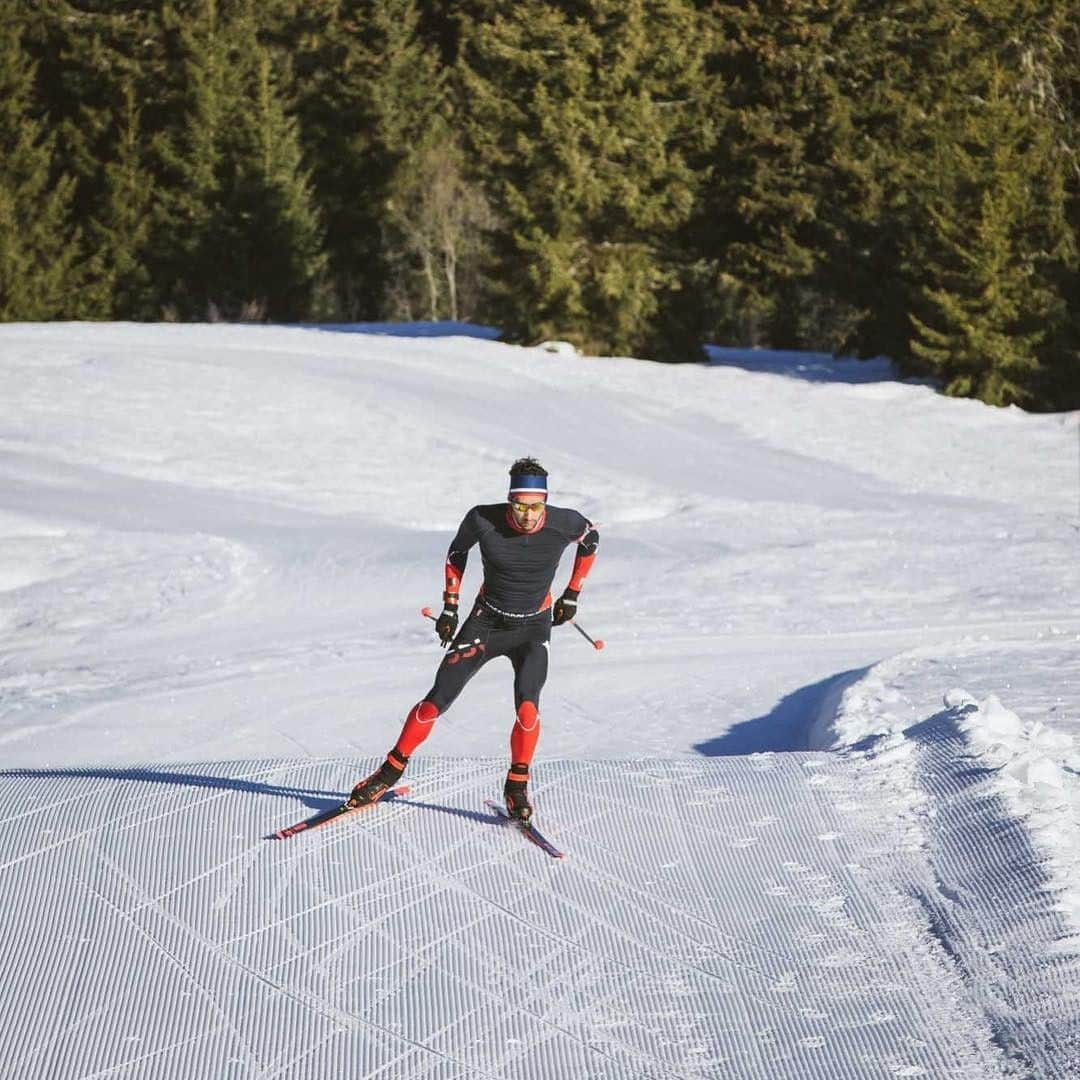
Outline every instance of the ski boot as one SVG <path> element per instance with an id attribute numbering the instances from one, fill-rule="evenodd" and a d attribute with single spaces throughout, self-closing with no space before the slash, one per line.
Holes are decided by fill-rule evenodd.
<path id="1" fill-rule="evenodd" d="M 528 773 L 528 766 L 524 764 L 514 763 L 508 773 L 504 787 L 504 798 L 508 813 L 511 818 L 526 824 L 530 822 L 533 813 L 533 809 L 528 799 L 527 791 Z"/>
<path id="2" fill-rule="evenodd" d="M 382 798 L 390 788 L 394 786 L 401 777 L 409 759 L 391 751 L 379 769 L 354 787 L 347 801 L 350 806 L 357 807 L 365 806 L 375 802 Z"/>

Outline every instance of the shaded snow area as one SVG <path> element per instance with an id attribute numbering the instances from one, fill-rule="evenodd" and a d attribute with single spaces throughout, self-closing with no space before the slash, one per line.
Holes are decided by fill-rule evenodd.
<path id="1" fill-rule="evenodd" d="M 699 367 L 583 357 L 566 347 L 506 347 L 489 330 L 455 326 L 297 327 L 74 325 L 0 326 L 0 1004 L 0 1077 L 456 1080 L 1070 1078 L 1080 1075 L 1080 636 L 1079 418 L 996 410 L 897 381 L 887 363 L 719 348 Z M 403 798 L 283 841 L 275 831 L 338 802 L 394 742 L 406 712 L 427 690 L 441 653 L 419 608 L 439 603 L 447 541 L 471 504 L 503 500 L 510 460 L 537 455 L 551 472 L 552 503 L 578 508 L 600 524 L 601 553 L 581 595 L 580 624 L 608 645 L 597 653 L 569 628 L 555 628 L 532 789 L 539 828 L 567 857 L 554 860 L 484 808 L 502 789 L 513 710 L 509 665 L 486 666 L 413 757 Z M 463 584 L 470 597 L 481 581 L 474 551 Z"/>

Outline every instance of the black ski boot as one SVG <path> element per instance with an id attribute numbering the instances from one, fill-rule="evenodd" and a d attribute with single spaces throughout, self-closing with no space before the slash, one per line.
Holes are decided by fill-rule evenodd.
<path id="1" fill-rule="evenodd" d="M 391 751 L 382 765 L 377 771 L 356 785 L 353 789 L 347 801 L 351 806 L 358 807 L 368 805 L 377 801 L 400 779 L 409 759 Z"/>
<path id="2" fill-rule="evenodd" d="M 528 775 L 528 764 L 514 763 L 508 773 L 504 787 L 504 797 L 509 817 L 527 824 L 531 820 L 533 809 L 528 799 L 527 790 Z"/>

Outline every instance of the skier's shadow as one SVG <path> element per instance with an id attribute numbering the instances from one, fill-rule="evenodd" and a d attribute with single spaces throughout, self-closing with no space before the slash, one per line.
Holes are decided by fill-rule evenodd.
<path id="1" fill-rule="evenodd" d="M 230 791 L 295 799 L 315 814 L 339 805 L 348 795 L 348 791 L 331 791 L 294 785 L 276 785 L 250 779 L 136 767 L 71 767 L 51 769 L 18 768 L 0 770 L 0 779 L 100 779 L 152 785 L 165 785 Z M 408 796 L 399 796 L 393 802 L 425 810 L 442 813 L 483 824 L 500 824 L 500 819 L 492 814 L 424 801 Z"/>
<path id="2" fill-rule="evenodd" d="M 394 803 L 414 807 L 419 809 L 442 813 L 455 817 L 483 824 L 501 824 L 501 820 L 493 813 L 488 813 L 435 803 L 421 801 L 409 795 L 395 798 Z"/>
<path id="3" fill-rule="evenodd" d="M 297 799 L 305 806 L 315 811 L 325 810 L 340 803 L 349 793 L 301 787 L 296 785 L 276 785 L 250 779 L 153 769 L 142 767 L 74 767 L 51 769 L 20 768 L 0 770 L 0 779 L 10 778 L 33 779 L 100 779 L 156 785 L 172 785 L 207 789 L 230 790 L 245 793 Z"/>

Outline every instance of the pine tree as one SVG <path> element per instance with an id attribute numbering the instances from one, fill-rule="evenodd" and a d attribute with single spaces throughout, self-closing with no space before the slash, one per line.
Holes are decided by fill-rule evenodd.
<path id="1" fill-rule="evenodd" d="M 1045 92 L 1044 57 L 1065 6 L 1057 0 L 977 0 L 966 8 L 914 0 L 899 5 L 877 0 L 857 0 L 844 23 L 835 50 L 837 76 L 842 92 L 831 196 L 824 205 L 827 234 L 826 276 L 835 295 L 848 295 L 863 314 L 852 340 L 863 356 L 886 352 L 907 370 L 936 373 L 952 393 L 977 395 L 996 402 L 1021 401 L 1033 406 L 1044 399 L 1041 370 L 1064 314 L 1063 272 L 1076 250 L 1065 223 L 1065 171 L 1059 122 Z"/>
<path id="2" fill-rule="evenodd" d="M 710 183 L 705 194 L 702 227 L 698 232 L 704 256 L 713 263 L 722 298 L 735 305 L 717 330 L 727 337 L 779 347 L 824 347 L 838 345 L 845 333 L 849 310 L 841 297 L 822 295 L 821 264 L 828 241 L 823 208 L 831 196 L 838 125 L 842 122 L 842 104 L 833 68 L 837 35 L 848 6 L 843 0 L 792 3 L 781 0 L 753 0 L 744 4 L 713 3 L 709 10 L 718 27 L 715 69 L 723 84 L 726 109 L 717 115 L 718 141 Z"/>
<path id="3" fill-rule="evenodd" d="M 388 203 L 402 201 L 395 188 L 405 175 L 401 164 L 429 141 L 448 110 L 445 80 L 437 49 L 422 38 L 417 0 L 354 0 L 344 4 L 335 1 L 316 8 L 306 8 L 293 36 L 297 81 L 297 106 L 304 146 L 313 166 L 312 179 L 326 223 L 327 246 L 339 315 L 347 320 L 384 318 L 399 298 L 400 270 L 406 251 L 386 248 L 401 237 L 388 223 Z"/>
<path id="4" fill-rule="evenodd" d="M 147 166 L 147 150 L 134 83 L 129 81 L 122 87 L 116 147 L 103 163 L 104 184 L 103 205 L 88 225 L 100 283 L 104 290 L 100 314 L 123 319 L 151 319 L 159 314 L 155 291 L 146 259 L 151 235 L 151 220 L 156 192 L 156 181 Z"/>
<path id="5" fill-rule="evenodd" d="M 167 43 L 163 38 L 158 0 L 128 0 L 122 5 L 87 6 L 64 0 L 43 0 L 36 5 L 30 45 L 39 61 L 38 85 L 47 100 L 57 159 L 63 170 L 76 179 L 72 211 L 87 241 L 84 287 L 79 291 L 83 314 L 93 317 L 147 318 L 159 313 L 153 289 L 139 246 L 146 231 L 131 202 L 144 212 L 149 206 L 156 181 L 150 149 L 155 132 L 172 120 L 178 73 L 170 70 Z"/>
<path id="6" fill-rule="evenodd" d="M 820 244 L 817 278 L 825 295 L 847 305 L 851 317 L 835 350 L 865 356 L 887 355 L 900 361 L 908 354 L 910 300 L 915 287 L 908 276 L 910 239 L 916 230 L 914 193 L 925 180 L 910 149 L 921 129 L 922 103 L 911 96 L 911 85 L 927 63 L 923 51 L 942 31 L 940 21 L 956 17 L 950 8 L 940 17 L 902 10 L 885 0 L 854 0 L 839 7 L 832 26 L 829 68 L 837 88 L 831 116 L 832 141 L 823 197 L 819 205 Z"/>
<path id="7" fill-rule="evenodd" d="M 251 144 L 237 182 L 238 205 L 225 208 L 230 217 L 239 210 L 242 219 L 251 221 L 248 235 L 251 294 L 264 296 L 270 318 L 294 320 L 319 316 L 317 292 L 324 276 L 326 261 L 322 248 L 324 235 L 309 176 L 302 159 L 297 121 L 286 113 L 280 82 L 274 76 L 273 66 L 278 63 L 264 47 L 257 52 L 256 110 L 246 113 L 246 124 L 242 129 Z"/>
<path id="8" fill-rule="evenodd" d="M 156 276 L 173 284 L 164 295 L 173 311 L 188 319 L 206 315 L 207 303 L 221 300 L 217 266 L 207 264 L 204 248 L 210 245 L 216 207 L 221 198 L 219 178 L 227 172 L 226 145 L 229 117 L 242 90 L 232 81 L 235 77 L 226 29 L 220 23 L 217 0 L 201 0 L 197 12 L 185 16 L 171 6 L 166 8 L 166 26 L 176 31 L 182 48 L 187 87 L 184 127 L 161 142 L 159 149 L 166 178 L 163 200 L 155 217 L 153 261 Z"/>
<path id="9" fill-rule="evenodd" d="M 1032 288 L 1033 267 L 1025 262 L 1014 234 L 1019 220 L 1023 223 L 1026 196 L 1020 176 L 1006 163 L 980 201 L 980 214 L 973 232 L 940 209 L 931 214 L 937 226 L 937 238 L 949 261 L 929 265 L 936 283 L 921 290 L 927 306 L 926 323 L 913 313 L 911 317 L 916 333 L 910 348 L 942 380 L 946 394 L 979 398 L 995 405 L 1032 403 L 1040 370 L 1038 352 L 1047 335 L 1046 320 L 1056 314 L 1057 299 L 1049 288 Z"/>
<path id="10" fill-rule="evenodd" d="M 36 100 L 33 64 L 23 44 L 26 10 L 20 0 L 0 0 L 0 320 L 43 320 L 79 312 L 78 236 L 69 219 L 75 181 L 56 172 L 53 141 Z"/>
<path id="11" fill-rule="evenodd" d="M 922 188 L 925 223 L 917 267 L 919 298 L 912 308 L 912 354 L 943 380 L 947 393 L 978 397 L 995 404 L 1037 404 L 1043 378 L 1041 355 L 1043 344 L 1058 333 L 1067 309 L 1055 281 L 1075 253 L 1065 217 L 1065 180 L 1056 120 L 1037 106 L 1023 72 L 1042 32 L 1019 21 L 1018 7 L 982 0 L 984 24 L 999 33 L 1005 44 L 992 49 L 993 40 L 974 43 L 960 72 L 966 93 L 950 95 L 929 112 L 924 128 L 928 152 L 922 161 L 933 171 L 933 184 Z"/>
<path id="12" fill-rule="evenodd" d="M 1057 6 L 1054 19 L 1046 21 L 1049 54 L 1036 85 L 1060 119 L 1062 156 L 1064 165 L 1064 210 L 1071 239 L 1071 258 L 1061 267 L 1057 282 L 1059 294 L 1065 299 L 1067 312 L 1056 332 L 1051 335 L 1044 350 L 1045 377 L 1042 390 L 1043 403 L 1047 409 L 1080 409 L 1080 9 L 1075 3 Z"/>
<path id="13" fill-rule="evenodd" d="M 189 96 L 184 129 L 161 150 L 169 176 L 167 195 L 154 238 L 159 273 L 175 282 L 171 303 L 185 317 L 217 316 L 292 320 L 308 317 L 324 267 L 321 245 L 322 231 L 307 173 L 302 164 L 297 122 L 284 107 L 289 65 L 260 41 L 252 0 L 200 0 L 196 18 L 173 15 L 183 44 Z"/>
<path id="14" fill-rule="evenodd" d="M 665 294 L 677 288 L 684 255 L 678 242 L 694 208 L 699 177 L 693 166 L 708 140 L 707 24 L 682 0 L 598 0 L 588 5 L 528 1 L 484 24 L 471 26 L 463 45 L 462 79 L 467 109 L 467 146 L 477 172 L 485 178 L 501 225 L 492 277 L 497 286 L 492 317 L 518 339 L 566 338 L 591 352 L 634 353 L 653 349 Z"/>

